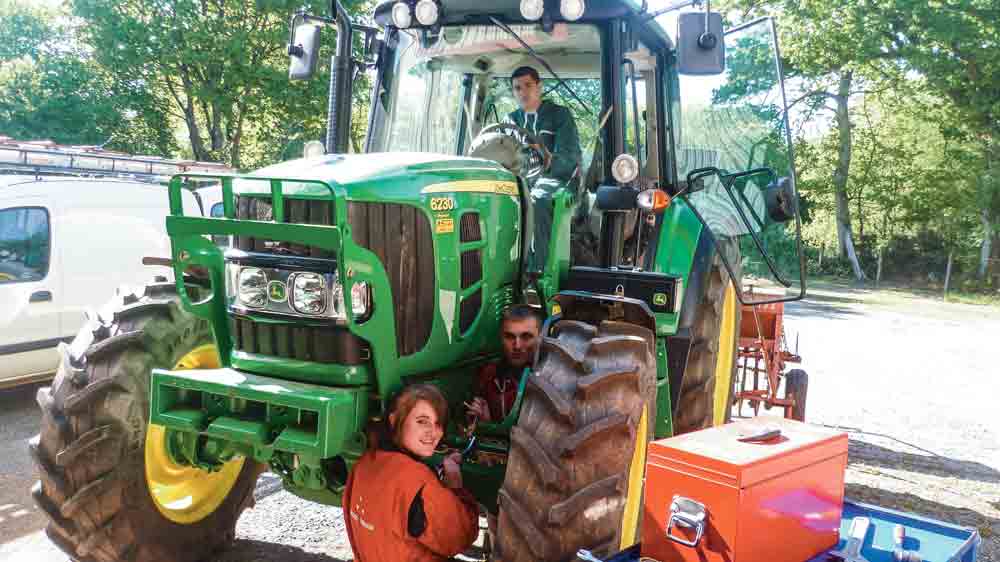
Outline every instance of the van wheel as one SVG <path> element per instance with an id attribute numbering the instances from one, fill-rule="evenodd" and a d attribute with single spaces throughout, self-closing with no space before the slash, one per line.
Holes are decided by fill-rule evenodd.
<path id="1" fill-rule="evenodd" d="M 150 375 L 153 368 L 217 368 L 218 360 L 207 323 L 185 311 L 180 305 L 173 282 L 149 285 L 142 293 L 121 292 L 97 315 L 92 315 L 70 346 L 60 346 L 62 360 L 52 387 L 39 390 L 37 399 L 43 413 L 41 431 L 28 445 L 40 476 L 31 494 L 49 520 L 46 531 L 51 540 L 75 560 L 92 562 L 192 562 L 209 558 L 214 550 L 227 546 L 234 537 L 235 524 L 242 511 L 252 504 L 254 484 L 262 466 L 250 460 L 236 458 L 213 473 L 173 464 L 165 450 L 164 428 L 148 425 Z"/>

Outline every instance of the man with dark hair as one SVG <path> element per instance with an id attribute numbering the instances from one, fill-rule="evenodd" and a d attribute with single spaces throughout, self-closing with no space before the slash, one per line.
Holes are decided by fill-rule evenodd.
<path id="1" fill-rule="evenodd" d="M 504 357 L 499 361 L 485 365 L 479 372 L 474 399 L 469 404 L 468 413 L 479 421 L 500 422 L 509 414 L 513 406 L 524 368 L 531 366 L 536 351 L 542 322 L 541 315 L 535 308 L 527 305 L 515 305 L 504 313 L 501 325 L 501 333 Z"/>
<path id="2" fill-rule="evenodd" d="M 505 121 L 528 130 L 538 138 L 545 149 L 546 157 L 541 175 L 529 186 L 534 210 L 534 237 L 532 245 L 533 258 L 528 267 L 533 271 L 540 271 L 544 265 L 547 254 L 553 216 L 552 196 L 558 188 L 565 187 L 575 191 L 579 181 L 582 154 L 575 121 L 569 109 L 542 98 L 543 88 L 539 73 L 534 67 L 523 66 L 514 70 L 511 76 L 511 87 L 520 108 L 508 114 Z"/>

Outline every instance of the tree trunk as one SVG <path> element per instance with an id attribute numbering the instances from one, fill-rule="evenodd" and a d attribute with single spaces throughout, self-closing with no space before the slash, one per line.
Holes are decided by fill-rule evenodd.
<path id="1" fill-rule="evenodd" d="M 825 241 L 821 243 L 821 245 L 819 254 L 818 267 L 818 271 L 821 272 L 822 270 L 822 266 L 825 248 Z"/>
<path id="2" fill-rule="evenodd" d="M 856 281 L 862 281 L 867 278 L 859 265 L 851 233 L 851 224 L 849 203 L 847 188 L 852 150 L 852 135 L 848 104 L 853 75 L 852 71 L 846 71 L 841 74 L 841 78 L 836 98 L 837 106 L 836 114 L 839 143 L 838 160 L 833 177 L 833 183 L 837 210 L 836 215 L 840 255 L 850 260 Z"/>
<path id="3" fill-rule="evenodd" d="M 883 254 L 884 250 L 883 248 L 879 248 L 877 264 L 877 270 L 876 274 L 875 285 L 876 289 L 879 288 L 882 272 Z"/>
<path id="4" fill-rule="evenodd" d="M 855 247 L 853 242 L 852 235 L 849 229 L 842 229 L 842 225 L 838 225 L 838 232 L 845 242 L 845 246 L 847 249 L 847 258 L 851 264 L 856 281 L 865 281 L 867 278 L 860 266 L 859 261 L 855 252 Z"/>
<path id="5" fill-rule="evenodd" d="M 946 298 L 949 287 L 951 272 L 952 268 L 953 256 L 954 251 L 950 250 L 949 252 L 944 283 L 943 297 Z"/>
<path id="6" fill-rule="evenodd" d="M 204 161 L 213 161 L 212 157 L 204 145 L 197 119 L 196 110 L 196 101 L 193 91 L 193 87 L 186 66 L 180 65 L 179 72 L 185 96 L 186 103 L 182 103 L 188 134 L 195 160 Z"/>
<path id="7" fill-rule="evenodd" d="M 983 241 L 981 246 L 980 259 L 977 275 L 978 279 L 982 281 L 986 280 L 991 255 L 991 251 L 994 233 L 988 210 L 983 209 L 980 216 L 983 227 Z"/>
<path id="8" fill-rule="evenodd" d="M 238 170 L 241 166 L 241 145 L 245 113 L 243 104 L 238 104 L 236 109 L 237 113 L 235 118 L 236 122 L 235 132 L 232 136 L 230 143 L 230 164 L 233 168 Z"/>

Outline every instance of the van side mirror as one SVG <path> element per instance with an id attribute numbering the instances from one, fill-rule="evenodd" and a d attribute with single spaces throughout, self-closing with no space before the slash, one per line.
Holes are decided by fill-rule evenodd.
<path id="1" fill-rule="evenodd" d="M 295 28 L 288 46 L 288 53 L 290 58 L 289 75 L 289 80 L 306 80 L 312 77 L 316 71 L 320 41 L 320 26 L 309 23 L 302 23 Z"/>
<path id="2" fill-rule="evenodd" d="M 706 75 L 721 74 L 725 69 L 725 44 L 721 13 L 713 12 L 689 12 L 679 14 L 677 32 L 677 64 L 679 73 L 689 75 Z"/>

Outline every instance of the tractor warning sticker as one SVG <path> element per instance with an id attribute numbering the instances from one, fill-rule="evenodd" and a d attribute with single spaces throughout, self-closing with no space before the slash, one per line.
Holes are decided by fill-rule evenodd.
<path id="1" fill-rule="evenodd" d="M 446 216 L 437 216 L 435 222 L 435 234 L 441 234 L 450 233 L 454 232 L 454 219 L 450 217 Z"/>

